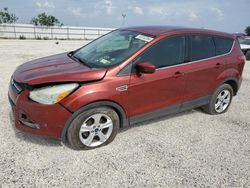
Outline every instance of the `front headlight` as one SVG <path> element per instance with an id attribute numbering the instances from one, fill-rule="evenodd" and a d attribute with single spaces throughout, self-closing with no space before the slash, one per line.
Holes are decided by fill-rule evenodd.
<path id="1" fill-rule="evenodd" d="M 54 104 L 60 101 L 67 96 L 75 89 L 80 85 L 76 83 L 72 83 L 70 84 L 66 84 L 51 86 L 44 87 L 37 89 L 34 90 L 30 92 L 29 97 L 32 100 L 42 104 Z"/>

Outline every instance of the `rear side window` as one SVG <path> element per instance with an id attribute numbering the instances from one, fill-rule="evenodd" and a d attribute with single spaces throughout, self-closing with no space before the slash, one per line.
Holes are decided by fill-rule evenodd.
<path id="1" fill-rule="evenodd" d="M 231 48 L 232 48 L 233 42 L 235 40 L 228 38 L 218 37 L 214 37 L 214 39 L 216 47 L 216 55 L 222 55 L 230 52 Z"/>
<path id="2" fill-rule="evenodd" d="M 170 66 L 176 65 L 181 63 L 184 61 L 185 47 L 185 36 L 174 36 L 162 40 L 157 43 L 151 47 L 140 56 L 136 61 L 136 62 L 141 61 L 148 61 L 156 66 L 156 68 L 160 68 Z"/>
<path id="3" fill-rule="evenodd" d="M 194 35 L 190 36 L 191 57 L 191 61 L 195 61 L 208 58 L 215 56 L 215 47 L 214 43 L 213 38 L 212 36 L 200 35 Z"/>

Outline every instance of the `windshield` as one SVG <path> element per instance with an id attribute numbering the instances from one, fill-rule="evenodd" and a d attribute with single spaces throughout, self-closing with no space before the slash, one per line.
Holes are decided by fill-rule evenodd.
<path id="1" fill-rule="evenodd" d="M 135 32 L 122 30 L 116 30 L 92 42 L 78 50 L 73 53 L 73 57 L 85 63 L 91 67 L 102 68 L 111 67 L 119 64 L 141 48 L 154 38 Z"/>
<path id="2" fill-rule="evenodd" d="M 250 45 L 250 38 L 246 39 L 240 38 L 238 39 L 240 44 L 243 44 Z"/>

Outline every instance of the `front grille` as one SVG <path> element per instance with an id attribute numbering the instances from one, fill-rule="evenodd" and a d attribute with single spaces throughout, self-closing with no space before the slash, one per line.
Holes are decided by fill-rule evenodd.
<path id="1" fill-rule="evenodd" d="M 22 83 L 15 81 L 12 77 L 11 80 L 10 84 L 15 92 L 18 94 L 22 92 L 24 90 L 32 90 L 33 88 L 33 87 L 25 83 Z"/>
<path id="2" fill-rule="evenodd" d="M 13 101 L 12 100 L 8 94 L 8 96 L 9 102 L 12 108 L 13 107 L 15 106 L 15 105 Z"/>
<path id="3" fill-rule="evenodd" d="M 23 89 L 19 83 L 18 83 L 13 79 L 11 79 L 11 84 L 17 93 L 21 93 L 23 90 Z"/>
<path id="4" fill-rule="evenodd" d="M 30 89 L 30 88 L 27 84 L 23 83 L 16 82 L 12 77 L 11 79 L 11 83 L 12 87 L 17 94 L 21 93 L 22 91 L 26 89 Z"/>

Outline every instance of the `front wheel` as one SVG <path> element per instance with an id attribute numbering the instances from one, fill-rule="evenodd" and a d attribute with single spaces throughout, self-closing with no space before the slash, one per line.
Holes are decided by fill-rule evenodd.
<path id="1" fill-rule="evenodd" d="M 212 95 L 209 104 L 206 105 L 202 107 L 204 111 L 208 113 L 213 115 L 225 113 L 228 109 L 231 103 L 233 95 L 233 90 L 231 86 L 227 84 L 222 84 L 222 85 L 218 87 L 214 93 Z"/>
<path id="2" fill-rule="evenodd" d="M 67 136 L 68 142 L 71 148 L 79 150 L 82 149 L 91 149 L 105 145 L 111 142 L 115 137 L 119 129 L 120 125 L 119 117 L 117 113 L 112 109 L 108 107 L 99 107 L 101 108 L 96 108 L 85 111 L 79 114 L 71 123 L 67 132 Z"/>

